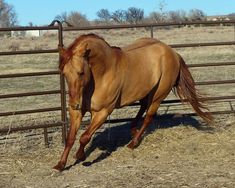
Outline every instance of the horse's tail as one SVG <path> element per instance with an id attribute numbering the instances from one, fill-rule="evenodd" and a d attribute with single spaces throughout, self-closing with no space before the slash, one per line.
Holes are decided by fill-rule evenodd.
<path id="1" fill-rule="evenodd" d="M 177 93 L 183 103 L 184 102 L 186 98 L 186 101 L 189 102 L 197 114 L 207 122 L 210 123 L 213 121 L 213 117 L 209 111 L 207 107 L 205 107 L 205 105 L 201 95 L 199 94 L 197 89 L 195 87 L 195 83 L 193 78 L 185 62 L 182 57 L 178 54 L 180 65 L 180 69 L 176 85 L 176 89 Z M 206 111 L 206 112 L 204 111 L 205 109 Z"/>

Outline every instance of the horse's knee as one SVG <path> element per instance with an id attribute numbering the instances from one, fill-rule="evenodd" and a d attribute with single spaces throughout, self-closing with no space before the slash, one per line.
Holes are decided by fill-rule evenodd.
<path id="1" fill-rule="evenodd" d="M 81 145 L 85 145 L 89 142 L 91 137 L 87 134 L 82 134 L 81 138 L 80 139 L 80 143 Z"/>

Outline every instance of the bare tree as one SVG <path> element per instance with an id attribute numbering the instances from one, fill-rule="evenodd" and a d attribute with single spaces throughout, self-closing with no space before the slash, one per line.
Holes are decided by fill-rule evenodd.
<path id="1" fill-rule="evenodd" d="M 161 0 L 158 5 L 158 7 L 159 11 L 155 11 L 150 13 L 149 18 L 154 21 L 154 22 L 159 23 L 166 21 L 168 19 L 167 12 L 165 10 L 166 5 L 167 5 L 164 0 Z"/>
<path id="2" fill-rule="evenodd" d="M 161 0 L 158 5 L 161 16 L 161 18 L 160 22 L 163 22 L 167 20 L 167 12 L 165 10 L 166 5 L 167 6 L 166 2 L 163 0 Z"/>
<path id="3" fill-rule="evenodd" d="M 55 19 L 56 19 L 62 22 L 63 21 L 65 21 L 74 26 L 86 26 L 90 25 L 89 21 L 87 20 L 86 16 L 78 12 L 74 11 L 73 11 L 69 13 L 65 12 L 61 13 L 61 14 L 56 16 Z"/>
<path id="4" fill-rule="evenodd" d="M 204 20 L 206 20 L 206 15 L 202 10 L 196 9 L 191 9 L 188 14 L 188 18 L 193 21 Z"/>
<path id="5" fill-rule="evenodd" d="M 151 12 L 149 16 L 151 20 L 157 23 L 162 22 L 163 18 L 161 13 L 159 12 Z"/>
<path id="6" fill-rule="evenodd" d="M 228 13 L 228 18 L 231 20 L 235 20 L 235 13 L 230 13 L 229 15 Z"/>
<path id="7" fill-rule="evenodd" d="M 63 21 L 68 21 L 68 17 L 67 12 L 62 12 L 61 14 L 56 16 L 55 19 L 56 20 L 58 20 L 62 22 Z"/>
<path id="8" fill-rule="evenodd" d="M 11 27 L 16 25 L 17 23 L 17 15 L 15 11 L 13 6 L 8 4 L 3 0 L 0 0 L 0 27 Z"/>
<path id="9" fill-rule="evenodd" d="M 105 22 L 105 23 L 109 23 L 111 19 L 111 15 L 108 9 L 103 9 L 99 10 L 96 14 L 98 16 L 99 20 Z"/>
<path id="10" fill-rule="evenodd" d="M 111 17 L 114 22 L 121 23 L 125 22 L 125 11 L 123 10 L 116 10 L 116 11 L 112 13 Z"/>
<path id="11" fill-rule="evenodd" d="M 68 22 L 74 26 L 87 26 L 89 25 L 89 21 L 87 20 L 86 16 L 78 12 L 76 12 L 72 11 L 68 16 Z"/>
<path id="12" fill-rule="evenodd" d="M 126 21 L 132 24 L 136 24 L 141 22 L 143 20 L 144 16 L 144 10 L 142 9 L 137 8 L 133 7 L 130 7 L 125 13 Z"/>
<path id="13" fill-rule="evenodd" d="M 186 11 L 182 10 L 179 10 L 175 11 L 169 11 L 168 13 L 168 17 L 169 21 L 176 22 L 186 21 L 187 19 Z"/>

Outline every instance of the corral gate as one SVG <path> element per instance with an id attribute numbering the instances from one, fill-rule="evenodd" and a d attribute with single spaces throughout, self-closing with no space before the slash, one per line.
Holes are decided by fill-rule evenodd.
<path id="1" fill-rule="evenodd" d="M 66 103 L 66 93 L 65 80 L 62 74 L 57 70 L 53 71 L 28 73 L 0 74 L 0 79 L 12 78 L 27 77 L 31 77 L 49 75 L 60 75 L 60 89 L 58 90 L 43 91 L 22 93 L 8 94 L 0 94 L 0 101 L 2 99 L 11 98 L 55 94 L 60 94 L 60 106 L 47 108 L 24 110 L 4 112 L 0 111 L 0 117 L 16 115 L 36 113 L 44 112 L 57 111 L 61 111 L 61 120 L 54 123 L 33 125 L 33 126 L 18 127 L 9 129 L 10 128 L 2 128 L 0 123 L 0 133 L 2 134 L 11 132 L 28 130 L 35 129 L 44 129 L 44 133 L 45 143 L 48 144 L 48 137 L 47 128 L 54 127 L 58 127 L 58 126 L 62 128 L 62 134 L 63 142 L 65 142 L 68 127 Z M 175 44 L 169 45 L 175 48 L 200 47 L 207 46 L 212 46 L 235 45 L 235 21 L 203 21 L 191 22 L 171 23 L 147 24 L 125 25 L 96 26 L 82 27 L 63 27 L 61 22 L 54 20 L 49 26 L 41 27 L 24 27 L 4 28 L 0 28 L 0 34 L 3 32 L 19 31 L 40 30 L 48 30 L 57 31 L 58 35 L 58 47 L 64 47 L 63 46 L 63 32 L 70 31 L 104 30 L 118 29 L 135 28 L 150 28 L 150 36 L 153 37 L 154 33 L 153 32 L 154 28 L 163 27 L 175 26 L 196 25 L 201 25 L 205 26 L 210 25 L 224 25 L 228 24 L 234 26 L 234 41 L 222 42 L 199 43 L 181 44 Z M 58 48 L 46 50 L 34 50 L 20 51 L 4 52 L 0 52 L 0 56 L 24 55 L 33 54 L 58 53 Z M 223 62 L 211 63 L 195 64 L 187 65 L 190 67 L 198 67 L 221 66 L 231 66 L 235 65 L 234 61 L 230 62 Z M 202 82 L 196 82 L 197 85 L 206 85 L 229 84 L 235 84 L 235 79 L 231 79 L 229 80 L 217 80 Z M 204 100 L 235 100 L 235 95 L 229 95 L 224 96 L 208 97 L 204 98 Z M 213 114 L 228 114 L 235 113 L 232 104 L 230 110 L 218 111 L 212 111 Z M 113 119 L 109 120 L 109 123 L 113 123 L 129 121 L 132 119 L 130 118 L 123 118 L 119 119 Z M 162 102 L 164 103 L 171 104 L 180 102 L 180 100 L 166 100 Z M 197 115 L 194 113 L 190 113 L 186 115 Z M 60 62 L 60 58 L 58 54 L 58 59 Z M 137 103 L 133 105 L 139 105 Z M 88 122 L 82 122 L 85 124 Z"/>

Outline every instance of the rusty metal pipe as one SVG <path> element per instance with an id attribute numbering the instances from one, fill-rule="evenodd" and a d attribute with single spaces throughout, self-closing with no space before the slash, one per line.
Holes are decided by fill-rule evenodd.
<path id="1" fill-rule="evenodd" d="M 54 75 L 58 75 L 59 73 L 59 71 L 47 71 L 45 72 L 38 72 L 22 73 L 6 74 L 0 75 L 0 79 L 5 78 L 13 78 L 24 77 L 28 77 L 41 76 Z"/>
<path id="2" fill-rule="evenodd" d="M 62 29 L 65 31 L 88 30 L 96 30 L 113 29 L 117 29 L 132 28 L 136 28 L 153 27 L 159 27 L 176 26 L 194 25 L 212 25 L 229 24 L 234 24 L 235 22 L 234 20 L 229 20 L 231 21 L 196 21 L 174 22 L 157 23 L 139 24 L 127 24 L 117 25 L 99 26 L 94 26 L 76 27 L 66 27 Z"/>
<path id="3" fill-rule="evenodd" d="M 180 44 L 172 44 L 168 46 L 171 46 L 173 48 L 182 48 L 195 47 L 199 47 L 212 46 L 216 46 L 231 45 L 235 45 L 235 41 L 230 41 L 228 42 L 216 42 L 200 43 L 196 43 Z"/>
<path id="4" fill-rule="evenodd" d="M 62 126 L 63 122 L 54 122 L 56 123 L 45 124 L 41 124 L 30 126 L 20 127 L 12 128 L 8 129 L 10 128 L 6 128 L 0 129 L 1 134 L 2 133 L 10 133 L 19 131 L 23 131 L 35 129 L 48 128 Z"/>
<path id="5" fill-rule="evenodd" d="M 0 117 L 3 116 L 19 115 L 25 114 L 36 113 L 48 112 L 53 111 L 57 111 L 61 110 L 61 107 L 53 107 L 49 108 L 44 108 L 29 110 L 16 111 L 6 112 L 0 112 Z"/>
<path id="6" fill-rule="evenodd" d="M 34 92 L 18 93 L 10 94 L 0 95 L 0 99 L 9 98 L 16 98 L 20 97 L 35 96 L 44 95 L 59 94 L 60 92 L 60 90 L 52 90 L 48 91 Z"/>
<path id="7" fill-rule="evenodd" d="M 36 54 L 43 54 L 47 53 L 45 54 L 52 53 L 58 53 L 58 49 L 50 49 L 46 50 L 33 50 L 17 51 L 1 52 L 0 51 L 0 56 L 4 56 L 17 55 L 21 55 Z"/>

